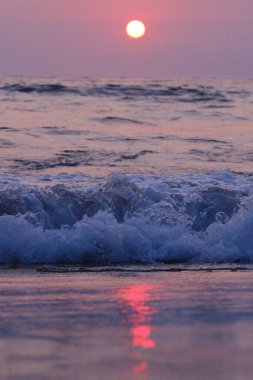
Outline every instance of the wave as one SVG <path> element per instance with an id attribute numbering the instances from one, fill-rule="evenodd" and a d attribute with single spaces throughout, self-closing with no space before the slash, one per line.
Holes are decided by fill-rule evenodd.
<path id="1" fill-rule="evenodd" d="M 161 176 L 150 177 L 141 175 L 127 176 L 115 174 L 100 183 L 92 185 L 80 185 L 76 182 L 72 185 L 68 182 L 43 188 L 25 183 L 24 179 L 1 176 L 0 207 L 0 263 L 46 264 L 66 263 L 70 264 L 79 263 L 154 263 L 158 262 L 179 263 L 253 263 L 253 182 L 252 177 L 224 172 L 205 175 L 190 174 L 179 177 Z"/>
<path id="2" fill-rule="evenodd" d="M 149 83 L 137 85 L 129 85 L 117 83 L 108 83 L 101 85 L 96 82 L 92 84 L 88 83 L 86 85 L 72 86 L 59 83 L 5 83 L 0 89 L 12 93 L 17 92 L 27 94 L 34 93 L 39 94 L 56 95 L 73 94 L 82 96 L 107 97 L 118 97 L 122 99 L 154 98 L 156 101 L 175 100 L 182 102 L 210 102 L 227 103 L 231 102 L 231 96 L 235 96 L 235 93 L 232 94 L 218 89 L 212 86 L 208 86 L 198 85 L 200 86 L 181 85 L 177 86 L 166 83 L 154 84 Z M 106 120 L 107 121 L 114 121 L 113 117 Z"/>
<path id="3" fill-rule="evenodd" d="M 100 123 L 106 123 L 106 124 L 110 123 L 125 124 L 146 124 L 143 122 L 138 120 L 126 118 L 111 116 L 106 116 L 108 117 L 99 118 L 95 118 L 91 120 L 102 122 Z"/>
<path id="4" fill-rule="evenodd" d="M 229 102 L 229 99 L 220 91 L 212 87 L 208 86 L 204 86 L 192 87 L 188 85 L 180 86 L 167 86 L 164 84 L 159 84 L 153 85 L 149 84 L 143 85 L 133 85 L 111 84 L 109 83 L 102 86 L 96 86 L 88 90 L 88 95 L 101 96 L 101 95 L 108 96 L 119 96 L 125 99 L 132 99 L 145 97 L 154 97 L 158 100 L 164 98 L 175 98 L 180 101 L 187 102 L 205 102 L 214 101 L 225 102 Z"/>
<path id="5" fill-rule="evenodd" d="M 9 92 L 32 93 L 45 94 L 59 94 L 70 93 L 79 94 L 79 93 L 78 89 L 71 87 L 66 86 L 58 83 L 48 84 L 28 84 L 17 83 L 13 84 L 8 84 L 4 85 L 1 89 L 6 91 Z"/>
<path id="6" fill-rule="evenodd" d="M 54 156 L 49 158 L 39 159 L 14 159 L 12 167 L 17 170 L 23 169 L 28 171 L 33 170 L 39 171 L 51 168 L 68 167 L 76 167 L 81 165 L 90 166 L 101 166 L 114 167 L 116 162 L 124 160 L 135 160 L 142 156 L 155 153 L 155 151 L 151 150 L 145 150 L 130 152 L 126 152 L 116 153 L 112 151 L 100 150 L 101 151 L 89 150 L 84 150 L 80 149 L 74 150 L 68 149 L 60 152 Z M 4 145 L 8 146 L 12 144 L 10 142 L 0 140 L 0 146 Z"/>

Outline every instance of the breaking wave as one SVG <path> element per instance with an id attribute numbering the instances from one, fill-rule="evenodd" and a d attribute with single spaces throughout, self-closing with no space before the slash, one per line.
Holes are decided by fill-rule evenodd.
<path id="1" fill-rule="evenodd" d="M 154 263 L 158 262 L 177 263 L 253 263 L 253 180 L 252 176 L 234 175 L 227 172 L 221 172 L 208 175 L 190 174 L 178 177 L 166 176 L 148 176 L 138 175 L 126 176 L 115 174 L 100 183 L 86 184 L 75 182 L 75 186 L 70 186 L 66 178 L 58 178 L 62 183 L 54 186 L 39 187 L 29 184 L 26 179 L 1 175 L 0 208 L 0 263 L 44 264 L 49 263 Z M 51 180 L 47 175 L 47 184 Z"/>

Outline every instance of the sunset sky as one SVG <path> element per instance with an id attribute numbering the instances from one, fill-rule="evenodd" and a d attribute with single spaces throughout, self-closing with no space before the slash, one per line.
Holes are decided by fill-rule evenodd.
<path id="1" fill-rule="evenodd" d="M 253 77 L 253 0 L 50 0 L 0 0 L 0 75 L 61 76 L 196 76 L 243 78 Z M 145 23 L 147 31 L 146 36 L 139 40 L 133 40 L 126 35 L 125 26 L 131 19 L 140 19 Z"/>

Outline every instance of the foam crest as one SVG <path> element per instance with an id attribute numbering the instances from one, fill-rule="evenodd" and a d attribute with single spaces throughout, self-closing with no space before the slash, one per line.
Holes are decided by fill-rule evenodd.
<path id="1" fill-rule="evenodd" d="M 85 262 L 98 263 L 128 263 L 135 262 L 146 263 L 165 262 L 216 263 L 253 262 L 253 182 L 250 176 L 234 176 L 227 172 L 208 175 L 198 175 L 194 174 L 177 177 L 124 176 L 115 174 L 101 183 L 87 186 L 77 185 L 71 187 L 64 184 L 43 188 L 27 184 L 22 178 L 17 179 L 13 187 L 13 178 L 2 176 L 0 198 L 0 263 L 81 263 Z"/>

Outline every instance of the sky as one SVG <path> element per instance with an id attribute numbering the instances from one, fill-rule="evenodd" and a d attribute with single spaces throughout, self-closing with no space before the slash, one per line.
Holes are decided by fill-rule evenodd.
<path id="1" fill-rule="evenodd" d="M 95 76 L 106 77 L 119 76 L 142 77 L 169 77 L 182 76 L 230 78 L 253 78 L 253 0 L 0 0 L 0 76 L 22 75 L 27 76 Z M 131 19 L 140 19 L 146 24 L 147 33 L 142 39 L 134 40 L 128 37 L 125 32 L 125 26 Z"/>

